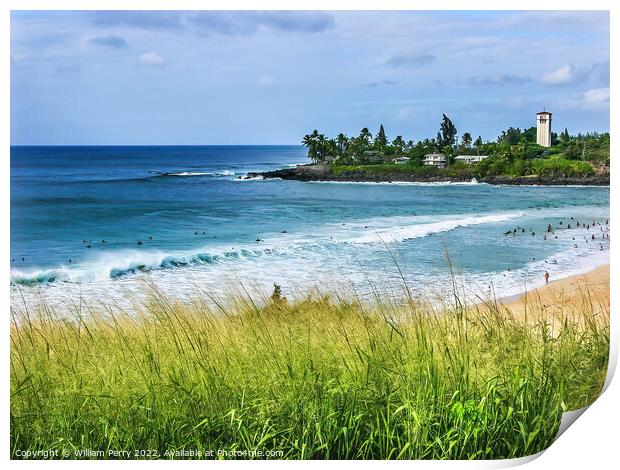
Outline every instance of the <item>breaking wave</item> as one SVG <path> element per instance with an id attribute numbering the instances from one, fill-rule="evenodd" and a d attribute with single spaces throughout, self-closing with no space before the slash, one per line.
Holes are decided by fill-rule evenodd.
<path id="1" fill-rule="evenodd" d="M 299 232 L 266 234 L 260 244 L 247 243 L 238 245 L 237 249 L 224 248 L 220 245 L 212 245 L 193 252 L 183 252 L 169 253 L 153 250 L 119 250 L 102 254 L 80 265 L 68 266 L 64 265 L 51 269 L 25 271 L 11 270 L 11 284 L 28 286 L 61 282 L 83 282 L 122 278 L 130 275 L 166 269 L 174 269 L 252 259 L 265 256 L 288 256 L 292 258 L 296 256 L 311 253 L 320 254 L 323 250 L 340 251 L 347 245 L 397 243 L 475 225 L 499 223 L 519 218 L 525 214 L 520 211 L 509 212 L 483 215 L 471 214 L 436 216 L 399 216 L 351 221 L 339 224 L 327 224 L 314 230 L 310 233 Z"/>

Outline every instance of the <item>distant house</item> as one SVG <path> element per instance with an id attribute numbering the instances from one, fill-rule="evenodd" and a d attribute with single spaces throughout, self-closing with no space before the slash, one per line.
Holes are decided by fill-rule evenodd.
<path id="1" fill-rule="evenodd" d="M 426 166 L 433 166 L 437 167 L 442 168 L 446 167 L 447 163 L 447 157 L 443 154 L 428 154 L 424 156 L 423 163 Z"/>
<path id="2" fill-rule="evenodd" d="M 475 164 L 480 163 L 483 159 L 488 158 L 488 155 L 459 155 L 455 157 L 456 162 L 457 161 L 463 162 L 467 164 Z"/>
<path id="3" fill-rule="evenodd" d="M 337 158 L 333 155 L 326 155 L 324 158 L 324 162 L 327 163 L 333 163 L 336 159 Z"/>
<path id="4" fill-rule="evenodd" d="M 396 164 L 404 164 L 411 160 L 407 157 L 397 157 L 393 159 L 393 162 Z"/>

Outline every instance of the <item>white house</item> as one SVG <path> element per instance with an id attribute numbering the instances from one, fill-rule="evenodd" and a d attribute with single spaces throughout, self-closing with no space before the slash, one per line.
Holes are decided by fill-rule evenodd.
<path id="1" fill-rule="evenodd" d="M 488 158 L 488 155 L 459 155 L 455 157 L 455 161 L 460 161 L 470 165 L 480 163 L 483 159 Z"/>
<path id="2" fill-rule="evenodd" d="M 423 164 L 427 166 L 435 166 L 441 168 L 446 167 L 447 163 L 447 157 L 443 154 L 426 154 L 423 160 Z"/>
<path id="3" fill-rule="evenodd" d="M 396 164 L 404 164 L 411 160 L 407 157 L 397 157 L 393 159 L 393 162 Z"/>

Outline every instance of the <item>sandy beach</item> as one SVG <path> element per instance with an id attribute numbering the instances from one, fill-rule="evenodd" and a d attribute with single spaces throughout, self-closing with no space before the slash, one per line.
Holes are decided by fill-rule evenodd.
<path id="1" fill-rule="evenodd" d="M 583 317 L 581 313 L 586 310 L 591 310 L 594 318 L 609 319 L 610 291 L 610 272 L 609 263 L 586 273 L 567 277 L 552 281 L 540 288 L 533 289 L 516 298 L 512 297 L 499 302 L 517 317 L 534 320 L 539 319 L 539 313 L 544 313 L 546 317 L 555 320 L 571 319 L 576 320 Z"/>

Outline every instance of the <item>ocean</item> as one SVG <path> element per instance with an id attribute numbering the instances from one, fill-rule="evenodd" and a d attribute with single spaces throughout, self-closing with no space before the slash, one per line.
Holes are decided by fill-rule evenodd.
<path id="1" fill-rule="evenodd" d="M 405 283 L 412 295 L 443 295 L 451 291 L 453 277 L 471 295 L 513 295 L 544 282 L 543 273 L 548 271 L 552 280 L 609 262 L 609 187 L 496 186 L 476 183 L 329 183 L 252 179 L 241 179 L 249 172 L 263 171 L 306 163 L 305 149 L 300 146 L 89 146 L 81 147 L 11 147 L 11 294 L 14 302 L 43 297 L 48 301 L 61 303 L 76 296 L 101 301 L 142 297 L 153 286 L 165 293 L 189 298 L 197 291 L 217 296 L 236 290 L 269 294 L 276 282 L 287 296 L 302 295 L 312 289 L 347 291 L 361 297 L 382 293 L 398 296 Z M 554 233 L 546 232 L 549 223 Z"/>

